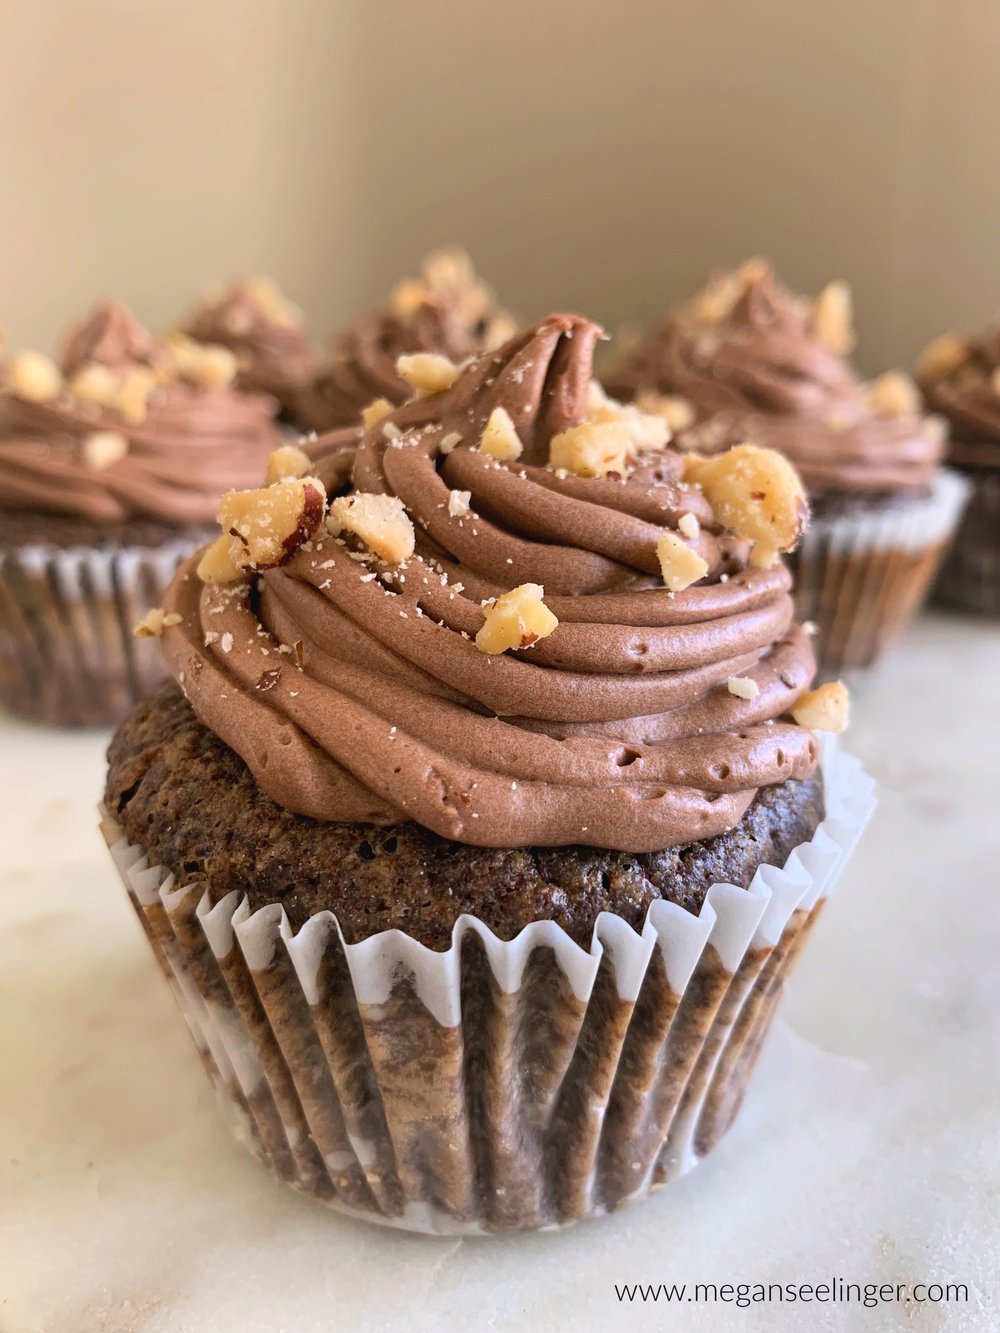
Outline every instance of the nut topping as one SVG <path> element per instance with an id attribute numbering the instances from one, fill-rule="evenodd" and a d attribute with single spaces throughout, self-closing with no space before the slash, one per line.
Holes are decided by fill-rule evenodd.
<path id="1" fill-rule="evenodd" d="M 708 571 L 708 563 L 673 532 L 664 531 L 657 540 L 656 550 L 664 582 L 671 592 L 681 592 L 705 576 Z"/>
<path id="2" fill-rule="evenodd" d="M 970 348 L 967 341 L 953 334 L 949 333 L 941 336 L 931 342 L 923 351 L 918 361 L 917 370 L 918 379 L 928 384 L 949 376 L 965 364 L 970 358 Z"/>
<path id="3" fill-rule="evenodd" d="M 803 695 L 792 710 L 792 717 L 800 725 L 809 729 L 837 733 L 845 731 L 849 720 L 849 696 L 846 686 L 840 681 L 826 683 Z"/>
<path id="4" fill-rule="evenodd" d="M 553 436 L 550 442 L 549 467 L 554 470 L 562 470 L 583 477 L 605 477 L 612 472 L 622 476 L 626 471 L 631 442 L 629 428 L 620 421 L 595 423 L 583 423 Z"/>
<path id="5" fill-rule="evenodd" d="M 364 429 L 367 431 L 391 414 L 393 406 L 385 397 L 375 399 L 362 409 L 361 416 Z"/>
<path id="6" fill-rule="evenodd" d="M 671 435 L 676 435 L 686 430 L 694 424 L 696 414 L 692 405 L 687 399 L 677 395 L 664 395 L 645 389 L 637 396 L 636 404 L 643 413 L 662 417 L 666 422 Z"/>
<path id="7" fill-rule="evenodd" d="M 112 407 L 127 424 L 138 425 L 146 419 L 148 398 L 156 386 L 156 381 L 152 372 L 144 368 L 139 368 L 129 372 L 119 383 Z"/>
<path id="8" fill-rule="evenodd" d="M 523 446 L 510 415 L 501 405 L 492 410 L 479 441 L 479 450 L 500 461 L 512 461 L 521 456 Z"/>
<path id="9" fill-rule="evenodd" d="M 82 446 L 82 456 L 86 465 L 96 469 L 103 469 L 111 466 L 125 457 L 129 449 L 129 440 L 119 433 L 110 431 L 101 431 L 89 434 L 84 440 Z"/>
<path id="10" fill-rule="evenodd" d="M 917 414 L 920 409 L 920 396 L 916 385 L 910 376 L 899 370 L 890 370 L 877 377 L 868 387 L 867 394 L 870 404 L 879 415 L 888 418 L 900 418 Z"/>
<path id="11" fill-rule="evenodd" d="M 543 602 L 544 589 L 540 584 L 526 583 L 511 590 L 483 608 L 485 619 L 475 638 L 476 647 L 485 654 L 499 654 L 509 649 L 515 650 L 529 647 L 540 639 L 549 636 L 559 623 L 556 617 Z"/>
<path id="12" fill-rule="evenodd" d="M 401 499 L 395 496 L 380 494 L 360 493 L 336 498 L 331 505 L 330 525 L 354 533 L 376 555 L 389 564 L 399 564 L 409 559 L 415 549 L 415 530 Z"/>
<path id="13" fill-rule="evenodd" d="M 811 310 L 811 330 L 815 339 L 829 350 L 840 356 L 846 356 L 855 346 L 855 336 L 853 326 L 853 304 L 850 286 L 842 281 L 836 280 L 827 284 L 818 295 Z"/>
<path id="14" fill-rule="evenodd" d="M 793 550 L 806 527 L 809 511 L 801 481 L 790 463 L 775 451 L 741 443 L 723 454 L 709 457 L 693 454 L 684 455 L 686 482 L 700 485 L 712 506 L 717 521 L 737 536 L 754 542 L 750 563 L 757 567 L 770 567 L 781 553 Z"/>
<path id="15" fill-rule="evenodd" d="M 729 677 L 726 683 L 727 689 L 730 694 L 738 698 L 749 701 L 757 697 L 760 692 L 757 682 L 751 678 L 745 677 Z"/>
<path id="16" fill-rule="evenodd" d="M 418 398 L 430 396 L 448 389 L 456 381 L 461 369 L 446 357 L 440 354 L 423 352 L 400 356 L 396 362 L 397 373 L 413 388 Z"/>
<path id="17" fill-rule="evenodd" d="M 85 402 L 91 402 L 103 408 L 114 408 L 119 388 L 119 379 L 109 367 L 97 362 L 84 366 L 73 378 L 70 385 L 71 390 L 75 397 Z"/>
<path id="18" fill-rule="evenodd" d="M 265 479 L 268 485 L 290 478 L 301 478 L 308 474 L 312 466 L 312 462 L 307 454 L 298 446 L 286 444 L 272 451 L 267 460 Z"/>
<path id="19" fill-rule="evenodd" d="M 317 477 L 285 479 L 262 489 L 227 492 L 222 498 L 217 516 L 225 533 L 207 548 L 198 566 L 199 577 L 205 582 L 226 583 L 245 575 L 281 565 L 317 530 L 323 518 L 326 502 L 325 488 Z"/>
<path id="20" fill-rule="evenodd" d="M 163 629 L 180 623 L 182 618 L 179 614 L 174 612 L 165 615 L 161 608 L 152 608 L 147 613 L 134 627 L 132 632 L 134 637 L 161 637 Z"/>
<path id="21" fill-rule="evenodd" d="M 40 352 L 24 351 L 12 358 L 7 369 L 7 388 L 11 393 L 25 401 L 35 403 L 47 403 L 58 397 L 63 388 L 63 377 L 55 362 Z"/>

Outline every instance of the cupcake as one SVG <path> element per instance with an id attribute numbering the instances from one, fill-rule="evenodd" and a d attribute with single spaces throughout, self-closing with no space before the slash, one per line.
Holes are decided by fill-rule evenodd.
<path id="1" fill-rule="evenodd" d="M 201 348 L 180 338 L 161 345 L 117 303 L 106 303 L 67 339 L 61 368 L 40 352 L 21 352 L 6 364 L 0 396 L 0 703 L 38 721 L 64 725 L 106 725 L 117 721 L 165 674 L 156 644 L 133 636 L 132 627 L 146 607 L 158 604 L 178 562 L 204 541 L 222 490 L 256 481 L 276 442 L 269 400 L 233 390 L 234 357 L 223 348 Z"/>
<path id="2" fill-rule="evenodd" d="M 186 335 L 199 343 L 226 347 L 236 356 L 238 368 L 236 386 L 250 393 L 271 395 L 286 415 L 293 411 L 300 395 L 312 381 L 315 373 L 314 360 L 302 322 L 301 312 L 287 300 L 269 279 L 259 278 L 208 292 L 183 328 Z"/>
<path id="3" fill-rule="evenodd" d="M 920 606 L 957 523 L 966 490 L 960 478 L 939 467 L 944 448 L 941 422 L 921 416 L 918 392 L 909 377 L 892 370 L 869 384 L 862 383 L 846 359 L 854 344 L 850 292 L 844 283 L 831 282 L 811 304 L 780 287 L 767 263 L 753 259 L 733 273 L 715 276 L 701 293 L 651 333 L 606 380 L 611 393 L 665 413 L 682 448 L 711 454 L 746 439 L 781 451 L 799 469 L 813 509 L 813 523 L 794 558 L 797 614 L 818 625 L 817 654 L 824 674 L 872 665 Z"/>
<path id="4" fill-rule="evenodd" d="M 929 406 L 946 419 L 950 426 L 949 463 L 963 474 L 972 489 L 960 529 L 940 572 L 934 592 L 938 603 L 993 615 L 1000 614 L 1000 327 L 995 326 L 975 340 L 945 335 L 927 347 L 918 367 L 918 378 Z"/>
<path id="5" fill-rule="evenodd" d="M 734 1118 L 787 976 L 872 804 L 864 774 L 814 729 L 840 730 L 847 717 L 843 686 L 810 687 L 815 667 L 809 635 L 794 620 L 789 573 L 778 552 L 793 545 L 806 517 L 798 478 L 780 455 L 746 445 L 717 459 L 687 459 L 666 449 L 663 420 L 609 402 L 591 380 L 595 324 L 557 314 L 459 370 L 431 354 L 406 364 L 413 400 L 368 425 L 359 449 L 310 460 L 288 448 L 271 465 L 272 486 L 223 497 L 220 537 L 181 567 L 161 606 L 162 645 L 173 678 L 121 726 L 110 747 L 103 830 L 136 909 L 240 1137 L 283 1178 L 311 1196 L 371 1220 L 423 1231 L 498 1231 L 555 1226 L 613 1211 L 680 1175 L 708 1151 Z"/>
<path id="6" fill-rule="evenodd" d="M 335 338 L 328 362 L 319 369 L 310 386 L 301 394 L 293 418 L 303 430 L 321 432 L 358 423 L 362 408 L 381 398 L 395 406 L 405 401 L 411 390 L 396 365 L 400 356 L 426 352 L 439 354 L 458 362 L 497 345 L 514 330 L 510 317 L 497 305 L 494 293 L 476 274 L 468 256 L 460 250 L 443 250 L 426 257 L 419 278 L 401 281 L 392 292 L 388 306 L 363 316 Z"/>

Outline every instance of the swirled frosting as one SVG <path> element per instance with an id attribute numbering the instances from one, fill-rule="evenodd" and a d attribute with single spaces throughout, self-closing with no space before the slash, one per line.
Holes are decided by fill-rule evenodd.
<path id="1" fill-rule="evenodd" d="M 410 388 L 395 367 L 400 355 L 435 351 L 457 362 L 499 343 L 514 330 L 511 319 L 498 305 L 491 289 L 475 274 L 468 256 L 460 251 L 446 250 L 433 253 L 424 262 L 420 277 L 399 283 L 392 293 L 389 305 L 364 315 L 335 338 L 328 363 L 321 368 L 310 388 L 300 396 L 294 418 L 304 429 L 321 431 L 358 422 L 362 408 L 379 397 L 399 405 L 410 395 Z"/>
<path id="2" fill-rule="evenodd" d="M 681 447 L 711 452 L 747 439 L 782 452 L 795 464 L 811 496 L 919 491 L 926 487 L 943 454 L 942 435 L 912 410 L 882 411 L 839 350 L 826 344 L 816 323 L 816 308 L 780 287 L 768 265 L 753 260 L 734 273 L 719 275 L 697 296 L 649 334 L 606 381 L 611 392 L 627 401 L 649 392 L 680 396 L 694 409 L 695 425 L 677 438 Z"/>
<path id="3" fill-rule="evenodd" d="M 261 787 L 284 807 L 325 821 L 418 822 L 448 839 L 485 846 L 584 844 L 639 852 L 687 843 L 734 827 L 761 786 L 808 775 L 817 763 L 816 737 L 790 719 L 789 711 L 811 682 L 815 664 L 808 637 L 794 621 L 786 567 L 751 568 L 746 544 L 720 528 L 702 491 L 681 482 L 683 459 L 666 449 L 636 462 L 624 476 L 580 477 L 546 467 L 551 438 L 586 418 L 596 326 L 576 316 L 551 316 L 474 361 L 447 391 L 409 403 L 366 431 L 359 448 L 329 454 L 317 466 L 329 494 L 345 488 L 398 497 L 415 524 L 416 552 L 403 564 L 389 567 L 347 536 L 321 535 L 254 581 L 220 586 L 200 582 L 193 559 L 178 573 L 165 602 L 164 654 L 200 719 L 245 759 Z M 524 651 L 485 655 L 472 642 L 484 619 L 482 603 L 527 581 L 543 584 L 545 604 L 559 618 L 556 630 Z M 655 547 L 664 530 L 692 531 L 708 570 L 702 581 L 676 594 L 663 587 Z M 497 406 L 515 422 L 525 453 L 504 464 L 474 447 Z M 735 694 L 726 685 L 736 675 L 752 682 Z M 468 508 L 449 503 L 468 491 Z"/>
<path id="4" fill-rule="evenodd" d="M 44 396 L 21 386 L 11 367 L 0 395 L 0 509 L 79 517 L 109 525 L 140 516 L 179 526 L 212 524 L 222 490 L 256 483 L 276 442 L 269 399 L 236 391 L 228 383 L 209 387 L 173 371 L 168 352 L 117 303 L 103 304 L 66 342 L 62 364 L 64 378 L 48 363 L 55 382 Z M 87 380 L 101 385 L 96 397 L 86 387 Z M 124 408 L 115 395 L 132 392 Z"/>
<path id="5" fill-rule="evenodd" d="M 928 348 L 918 368 L 918 377 L 928 405 L 948 421 L 950 428 L 949 457 L 958 464 L 1000 469 L 1000 325 L 995 325 L 976 338 L 958 338 L 948 334 Z"/>
<path id="6" fill-rule="evenodd" d="M 288 408 L 296 401 L 296 395 L 310 383 L 315 372 L 314 359 L 299 311 L 289 303 L 268 279 L 255 279 L 238 283 L 207 295 L 188 320 L 184 332 L 199 342 L 227 347 L 236 355 L 239 366 L 238 385 L 245 390 L 270 394 Z"/>

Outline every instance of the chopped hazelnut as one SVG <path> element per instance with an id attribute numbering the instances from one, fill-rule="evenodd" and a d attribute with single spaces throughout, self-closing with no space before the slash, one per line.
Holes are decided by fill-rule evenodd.
<path id="1" fill-rule="evenodd" d="M 439 445 L 439 453 L 442 455 L 449 455 L 462 441 L 462 436 L 457 432 L 451 431 L 444 435 Z"/>
<path id="2" fill-rule="evenodd" d="M 212 584 L 226 584 L 245 578 L 247 572 L 239 564 L 237 558 L 237 542 L 227 533 L 217 538 L 205 549 L 197 566 L 196 573 L 201 582 Z"/>
<path id="3" fill-rule="evenodd" d="M 811 330 L 816 340 L 833 352 L 842 356 L 846 355 L 853 349 L 855 342 L 853 323 L 853 306 L 850 286 L 842 281 L 836 280 L 827 284 L 820 292 L 813 304 L 811 315 Z"/>
<path id="4" fill-rule="evenodd" d="M 426 284 L 417 279 L 406 279 L 396 284 L 390 295 L 390 307 L 394 315 L 403 320 L 409 319 L 429 298 L 429 294 Z"/>
<path id="5" fill-rule="evenodd" d="M 316 477 L 286 479 L 262 489 L 227 492 L 222 498 L 218 514 L 220 524 L 233 540 L 232 553 L 235 563 L 246 572 L 257 571 L 280 566 L 318 529 L 324 515 L 326 496 L 322 482 Z"/>
<path id="6" fill-rule="evenodd" d="M 7 369 L 7 387 L 11 393 L 25 401 L 36 403 L 45 403 L 57 398 L 63 387 L 63 377 L 55 362 L 42 353 L 34 351 L 24 351 L 15 356 L 10 362 Z"/>
<path id="7" fill-rule="evenodd" d="M 70 386 L 72 393 L 79 399 L 86 402 L 92 402 L 103 408 L 112 408 L 115 404 L 119 387 L 118 377 L 109 367 L 100 363 L 91 363 L 80 370 L 73 379 Z"/>
<path id="8" fill-rule="evenodd" d="M 552 437 L 550 444 L 549 467 L 555 470 L 563 470 L 581 477 L 604 477 L 613 472 L 625 474 L 631 441 L 628 426 L 620 422 L 585 423 L 568 429 Z"/>
<path id="9" fill-rule="evenodd" d="M 286 444 L 272 451 L 268 457 L 265 478 L 268 485 L 278 482 L 290 477 L 300 478 L 308 474 L 312 466 L 312 462 L 307 454 L 299 447 L 291 444 Z"/>
<path id="10" fill-rule="evenodd" d="M 393 412 L 393 406 L 384 396 L 375 399 L 362 409 L 361 416 L 363 425 L 366 431 L 370 429 Z"/>
<path id="11" fill-rule="evenodd" d="M 120 381 L 113 405 L 118 414 L 129 424 L 137 425 L 144 421 L 147 414 L 148 399 L 155 386 L 155 378 L 150 370 L 138 368 L 129 373 Z"/>
<path id="12" fill-rule="evenodd" d="M 656 550 L 664 582 L 671 592 L 681 592 L 705 576 L 708 571 L 708 563 L 673 532 L 664 531 L 657 540 Z"/>
<path id="13" fill-rule="evenodd" d="M 696 516 L 689 512 L 682 515 L 678 521 L 677 527 L 679 532 L 684 536 L 690 539 L 696 538 L 700 532 L 700 524 Z"/>
<path id="14" fill-rule="evenodd" d="M 792 716 L 798 724 L 809 729 L 837 733 L 845 731 L 849 720 L 849 696 L 846 686 L 840 681 L 826 683 L 803 695 L 792 710 Z"/>
<path id="15" fill-rule="evenodd" d="M 623 404 L 608 396 L 597 380 L 591 380 L 588 390 L 586 424 L 623 424 L 628 431 L 633 452 L 640 453 L 664 448 L 669 439 L 670 431 L 664 418 L 657 414 L 648 413 L 633 404 Z"/>
<path id="16" fill-rule="evenodd" d="M 239 368 L 237 359 L 234 353 L 226 347 L 214 345 L 206 345 L 200 348 L 200 352 L 191 365 L 189 376 L 197 385 L 206 389 L 222 388 L 231 384 L 236 377 Z"/>
<path id="17" fill-rule="evenodd" d="M 399 375 L 414 389 L 418 398 L 430 396 L 448 389 L 456 380 L 460 372 L 460 368 L 442 354 L 425 352 L 399 356 L 396 362 L 396 369 Z"/>
<path id="18" fill-rule="evenodd" d="M 475 638 L 476 647 L 483 653 L 500 654 L 507 650 L 525 648 L 551 634 L 558 624 L 558 619 L 543 603 L 544 588 L 539 584 L 526 583 L 511 590 L 483 608 L 485 619 Z"/>
<path id="19" fill-rule="evenodd" d="M 293 328 L 299 321 L 299 313 L 296 307 L 288 301 L 273 280 L 265 276 L 258 276 L 246 283 L 246 290 L 259 313 L 272 323 Z"/>
<path id="20" fill-rule="evenodd" d="M 747 677 L 729 677 L 726 682 L 728 693 L 743 700 L 751 700 L 757 697 L 760 691 L 756 681 Z"/>
<path id="21" fill-rule="evenodd" d="M 161 637 L 163 629 L 180 623 L 182 618 L 178 613 L 174 612 L 165 615 L 161 608 L 152 608 L 135 626 L 132 632 L 135 637 Z"/>
<path id="22" fill-rule="evenodd" d="M 920 409 L 920 397 L 916 385 L 910 376 L 899 370 L 890 370 L 877 377 L 868 387 L 867 396 L 871 405 L 879 415 L 889 418 L 900 418 L 918 413 Z"/>
<path id="23" fill-rule="evenodd" d="M 780 553 L 794 549 L 806 525 L 809 512 L 802 483 L 790 463 L 776 451 L 741 443 L 723 454 L 707 457 L 695 454 L 684 454 L 686 482 L 700 485 L 712 506 L 717 521 L 736 535 L 754 543 L 750 561 L 755 567 L 767 567 L 773 564 Z"/>
<path id="24" fill-rule="evenodd" d="M 127 455 L 129 447 L 129 440 L 119 433 L 110 431 L 101 431 L 90 434 L 83 440 L 82 451 L 83 460 L 87 466 L 97 469 L 104 469 L 118 462 Z"/>
<path id="25" fill-rule="evenodd" d="M 448 509 L 449 516 L 459 517 L 469 512 L 472 491 L 450 490 L 449 494 Z"/>
<path id="26" fill-rule="evenodd" d="M 954 334 L 949 333 L 941 336 L 931 342 L 923 351 L 918 361 L 917 374 L 920 380 L 930 383 L 947 377 L 957 370 L 969 360 L 970 350 L 968 342 Z"/>
<path id="27" fill-rule="evenodd" d="M 406 512 L 402 500 L 395 496 L 379 494 L 360 493 L 337 498 L 331 504 L 331 516 L 342 528 L 355 534 L 380 558 L 390 564 L 399 564 L 409 559 L 415 549 L 415 533 L 412 521 Z"/>
<path id="28" fill-rule="evenodd" d="M 695 421 L 695 412 L 691 403 L 681 396 L 660 394 L 647 390 L 637 395 L 636 404 L 643 413 L 659 416 L 665 420 L 672 435 L 678 434 L 688 429 Z"/>
<path id="29" fill-rule="evenodd" d="M 520 457 L 523 446 L 510 415 L 501 405 L 492 410 L 479 440 L 479 450 L 501 461 L 513 461 Z"/>

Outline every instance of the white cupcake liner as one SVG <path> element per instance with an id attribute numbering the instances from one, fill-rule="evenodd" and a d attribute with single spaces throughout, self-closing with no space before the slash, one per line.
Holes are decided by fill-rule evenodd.
<path id="1" fill-rule="evenodd" d="M 150 607 L 159 604 L 177 567 L 198 546 L 195 538 L 184 538 L 156 547 L 57 547 L 40 543 L 9 550 L 0 555 L 0 702 L 13 711 L 37 720 L 62 725 L 112 725 L 167 674 L 156 639 L 133 637 L 132 629 Z"/>
<path id="2" fill-rule="evenodd" d="M 815 647 L 821 675 L 828 676 L 873 665 L 888 646 L 903 632 L 923 602 L 958 525 L 970 489 L 966 477 L 952 470 L 940 469 L 928 494 L 894 502 L 874 511 L 815 517 L 793 559 L 796 618 L 817 625 Z"/>
<path id="3" fill-rule="evenodd" d="M 794 850 L 783 867 L 760 867 L 747 889 L 715 883 L 697 916 L 664 900 L 652 904 L 641 932 L 602 912 L 587 950 L 551 921 L 535 921 L 506 943 L 471 915 L 459 918 L 448 950 L 432 951 L 397 929 L 348 945 L 332 912 L 319 912 L 295 932 L 279 904 L 251 912 L 237 891 L 212 904 L 203 884 L 176 885 L 174 876 L 123 837 L 119 826 L 107 815 L 101 826 L 118 869 L 240 1139 L 283 1178 L 314 1197 L 369 1220 L 422 1232 L 464 1233 L 558 1226 L 614 1210 L 688 1171 L 731 1124 L 792 963 L 874 808 L 873 784 L 858 762 L 824 738 L 825 817 L 810 840 Z"/>

